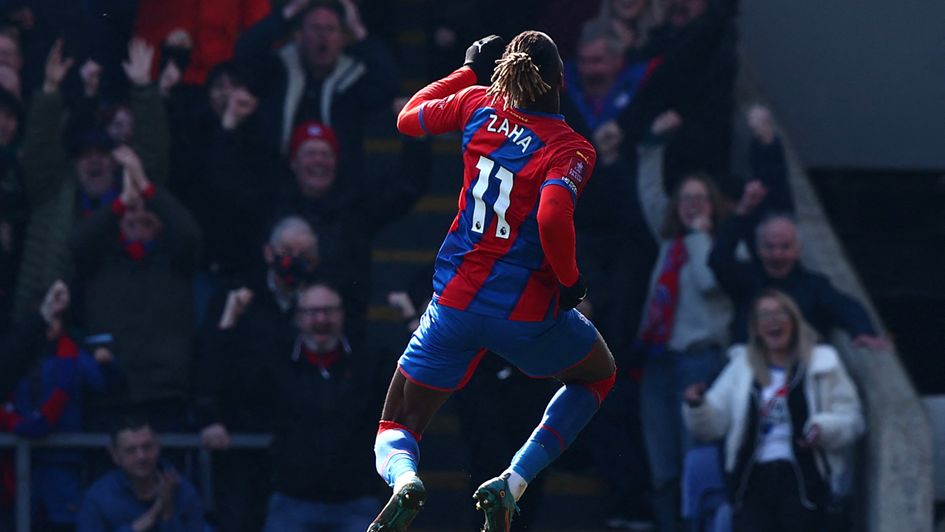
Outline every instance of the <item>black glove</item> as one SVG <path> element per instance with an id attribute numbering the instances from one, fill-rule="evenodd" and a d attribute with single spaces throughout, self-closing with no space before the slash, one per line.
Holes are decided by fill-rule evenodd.
<path id="1" fill-rule="evenodd" d="M 572 286 L 567 286 L 560 284 L 559 306 L 562 311 L 567 311 L 576 307 L 586 297 L 587 289 L 583 278 L 580 274 L 577 280 Z"/>
<path id="2" fill-rule="evenodd" d="M 464 66 L 468 66 L 473 70 L 476 75 L 478 84 L 485 85 L 491 84 L 491 78 L 496 62 L 503 54 L 505 47 L 505 43 L 503 38 L 497 35 L 490 35 L 474 42 L 466 51 Z"/>

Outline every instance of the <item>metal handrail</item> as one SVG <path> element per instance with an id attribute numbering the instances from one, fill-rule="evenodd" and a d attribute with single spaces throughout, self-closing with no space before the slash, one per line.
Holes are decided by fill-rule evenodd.
<path id="1" fill-rule="evenodd" d="M 34 439 L 21 437 L 13 434 L 0 434 L 0 449 L 12 447 L 15 451 L 16 498 L 16 532 L 29 532 L 31 525 L 31 500 L 30 469 L 32 448 L 40 448 L 105 449 L 109 443 L 109 435 L 102 433 L 56 433 L 46 437 Z M 199 435 L 187 433 L 164 433 L 159 435 L 161 446 L 165 448 L 197 449 L 201 473 L 200 487 L 203 500 L 212 506 L 212 498 L 210 467 L 212 460 L 210 452 L 203 448 Z M 272 441 L 272 434 L 231 434 L 229 449 L 267 449 Z"/>

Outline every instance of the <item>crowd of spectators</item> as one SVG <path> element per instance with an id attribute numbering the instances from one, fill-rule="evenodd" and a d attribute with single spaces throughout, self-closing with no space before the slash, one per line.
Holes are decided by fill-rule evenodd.
<path id="1" fill-rule="evenodd" d="M 433 152 L 429 139 L 400 140 L 398 162 L 369 174 L 364 139 L 371 119 L 390 111 L 401 85 L 387 28 L 368 27 L 396 6 L 351 0 L 227 0 L 64 3 L 22 0 L 0 3 L 0 339 L 0 430 L 34 438 L 57 432 L 108 432 L 114 470 L 90 484 L 78 450 L 47 450 L 32 457 L 33 522 L 44 530 L 204 530 L 206 519 L 226 531 L 364 529 L 381 505 L 370 456 L 373 431 L 391 369 L 402 346 L 368 343 L 373 241 L 378 231 L 406 216 L 430 187 Z M 732 173 L 736 0 L 606 0 L 585 2 L 448 2 L 426 21 L 430 46 L 428 78 L 457 67 L 468 40 L 537 26 L 557 40 L 566 63 L 562 115 L 598 149 L 598 166 L 577 208 L 578 259 L 589 289 L 581 310 L 592 318 L 618 360 L 619 382 L 584 439 L 608 491 L 604 514 L 588 520 L 611 528 L 676 530 L 681 520 L 687 454 L 699 445 L 719 449 L 718 474 L 730 480 L 735 530 L 817 528 L 831 502 L 844 494 L 844 451 L 864 429 L 857 394 L 836 353 L 822 342 L 838 327 L 864 347 L 887 347 L 863 306 L 802 263 L 783 149 L 767 109 L 754 105 L 743 114 L 751 134 L 747 177 Z M 473 486 L 532 424 L 523 400 L 537 384 L 490 354 L 456 405 L 469 444 Z M 160 432 L 196 432 L 213 453 L 214 512 L 206 512 L 192 483 L 160 453 Z M 420 287 L 389 300 L 414 319 L 431 296 L 428 271 Z M 230 446 L 233 433 L 273 434 L 270 459 Z M 0 459 L 0 531 L 12 527 L 12 469 Z M 486 441 L 473 427 L 489 422 L 500 424 Z M 525 507 L 516 527 L 534 522 L 534 507 Z M 514 10 L 491 26 L 490 9 Z M 505 415 L 483 420 L 483 403 Z"/>

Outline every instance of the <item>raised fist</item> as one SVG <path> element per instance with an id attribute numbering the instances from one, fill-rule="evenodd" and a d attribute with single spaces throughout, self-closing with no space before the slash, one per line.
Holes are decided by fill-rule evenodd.
<path id="1" fill-rule="evenodd" d="M 225 306 L 224 311 L 218 324 L 219 328 L 224 330 L 234 327 L 239 318 L 249 306 L 253 297 L 253 292 L 245 287 L 243 287 L 229 292 Z"/>
<path id="2" fill-rule="evenodd" d="M 469 66 L 476 75 L 478 83 L 482 85 L 489 85 L 491 82 L 492 75 L 496 62 L 503 54 L 505 47 L 505 42 L 499 35 L 490 35 L 474 42 L 466 51 L 464 66 Z"/>

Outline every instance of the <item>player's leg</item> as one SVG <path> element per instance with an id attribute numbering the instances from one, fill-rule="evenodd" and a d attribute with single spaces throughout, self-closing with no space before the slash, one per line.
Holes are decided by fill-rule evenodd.
<path id="1" fill-rule="evenodd" d="M 378 472 L 393 488 L 397 483 L 397 479 L 402 475 L 410 473 L 416 475 L 419 455 L 419 442 L 423 433 L 434 415 L 450 396 L 452 392 L 447 390 L 437 390 L 409 381 L 398 367 L 393 375 L 385 401 L 375 445 Z"/>
<path id="2" fill-rule="evenodd" d="M 424 505 L 426 496 L 425 489 L 418 475 L 419 445 L 421 435 L 436 412 L 449 397 L 452 392 L 435 390 L 410 382 L 398 368 L 393 375 L 383 410 L 375 443 L 376 468 L 378 472 L 393 489 L 392 496 L 367 530 L 371 532 L 406 530 Z"/>
<path id="3" fill-rule="evenodd" d="M 462 387 L 471 375 L 484 351 L 470 345 L 479 338 L 469 332 L 478 329 L 474 318 L 469 318 L 461 312 L 431 303 L 400 360 L 389 387 L 374 447 L 377 471 L 393 489 L 393 494 L 368 531 L 401 531 L 406 529 L 423 506 L 426 494 L 418 475 L 419 443 L 422 434 L 434 415 L 455 389 Z"/>
<path id="4" fill-rule="evenodd" d="M 521 449 L 515 454 L 508 469 L 499 476 L 483 484 L 474 495 L 478 505 L 486 514 L 486 530 L 507 531 L 515 503 L 523 494 L 528 483 L 559 456 L 573 441 L 594 415 L 613 385 L 615 377 L 615 364 L 608 347 L 594 327 L 575 311 L 561 318 L 553 330 L 543 332 L 541 339 L 532 346 L 522 346 L 530 352 L 523 356 L 512 353 L 509 358 L 528 374 L 540 376 L 542 366 L 547 360 L 562 361 L 560 368 L 552 374 L 564 384 L 550 401 L 539 424 Z M 587 354 L 575 363 L 574 352 Z M 571 355 L 562 355 L 570 349 Z"/>

